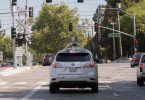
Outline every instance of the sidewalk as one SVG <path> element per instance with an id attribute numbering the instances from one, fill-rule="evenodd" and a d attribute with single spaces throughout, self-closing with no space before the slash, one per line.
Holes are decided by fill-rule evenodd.
<path id="1" fill-rule="evenodd" d="M 0 76 L 8 76 L 14 74 L 15 74 L 26 71 L 32 69 L 34 69 L 39 67 L 41 66 L 22 66 L 24 67 L 19 67 L 15 68 L 11 67 L 13 68 L 8 68 L 0 72 Z"/>

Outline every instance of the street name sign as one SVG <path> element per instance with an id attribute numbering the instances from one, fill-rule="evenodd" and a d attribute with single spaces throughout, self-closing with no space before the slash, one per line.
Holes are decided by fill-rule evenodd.
<path id="1" fill-rule="evenodd" d="M 115 34 L 111 33 L 107 35 L 109 36 L 107 37 L 114 37 L 112 36 L 116 37 L 119 37 L 119 33 L 113 33 Z"/>

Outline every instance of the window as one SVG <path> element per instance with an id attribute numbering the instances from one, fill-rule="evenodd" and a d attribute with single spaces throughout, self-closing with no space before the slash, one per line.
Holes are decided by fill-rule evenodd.
<path id="1" fill-rule="evenodd" d="M 65 62 L 81 62 L 90 61 L 90 55 L 87 53 L 77 53 L 73 54 L 69 53 L 59 53 L 56 58 L 56 61 Z"/>
<path id="2" fill-rule="evenodd" d="M 145 63 L 145 55 L 143 55 L 141 62 L 141 63 Z"/>

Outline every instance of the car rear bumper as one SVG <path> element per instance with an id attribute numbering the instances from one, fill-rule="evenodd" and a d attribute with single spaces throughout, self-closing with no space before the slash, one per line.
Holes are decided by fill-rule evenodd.
<path id="1" fill-rule="evenodd" d="M 82 88 L 91 87 L 96 85 L 97 87 L 98 83 L 99 82 L 94 82 L 80 81 L 62 81 L 58 82 L 54 82 L 49 84 L 55 86 L 62 88 Z"/>

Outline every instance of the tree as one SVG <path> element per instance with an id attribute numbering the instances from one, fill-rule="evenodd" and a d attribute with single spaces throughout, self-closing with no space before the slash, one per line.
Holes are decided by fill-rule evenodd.
<path id="1" fill-rule="evenodd" d="M 136 23 L 137 33 L 136 31 L 137 35 L 137 39 L 139 42 L 139 51 L 143 51 L 141 52 L 145 51 L 144 45 L 145 41 L 145 27 L 144 29 L 145 23 L 145 19 L 144 21 L 145 13 L 145 9 L 144 4 L 145 6 L 145 0 L 143 0 L 143 1 L 139 3 L 134 6 L 131 7 L 127 9 L 127 13 L 128 12 L 132 14 L 135 14 L 136 16 Z M 122 31 L 126 32 L 132 35 L 133 35 L 133 20 L 132 16 L 130 16 L 127 14 L 125 14 L 121 19 L 121 21 Z M 132 47 L 133 46 L 133 42 L 134 42 L 132 38 L 130 38 L 131 43 L 130 41 L 130 43 L 125 41 L 128 41 L 129 38 L 128 37 L 124 37 L 123 39 L 125 46 L 125 47 L 129 47 L 128 49 Z"/>
<path id="2" fill-rule="evenodd" d="M 0 50 L 3 51 L 3 56 L 5 61 L 6 59 L 7 58 L 12 59 L 13 55 L 12 43 L 12 39 L 11 38 L 7 36 L 8 37 L 4 37 L 0 35 Z"/>
<path id="3" fill-rule="evenodd" d="M 67 43 L 71 42 L 72 39 L 71 39 L 73 35 L 77 35 L 78 39 L 78 41 L 84 44 L 85 46 L 86 42 L 87 41 L 83 41 L 87 39 L 85 35 L 86 34 L 81 33 L 81 31 L 79 31 L 75 30 L 75 26 L 77 25 L 79 20 L 79 16 L 76 15 L 77 10 L 76 8 L 72 10 L 68 8 L 69 7 L 64 4 L 63 3 L 61 4 L 56 4 L 52 5 L 42 4 L 42 7 L 39 13 L 39 14 L 36 19 L 35 23 L 32 27 L 32 31 L 33 31 L 31 38 L 32 42 L 31 48 L 32 48 L 38 52 L 43 53 L 55 53 L 59 50 L 64 48 L 65 47 Z M 72 22 L 74 26 L 74 30 L 71 32 L 69 32 L 68 27 L 69 22 Z"/>

